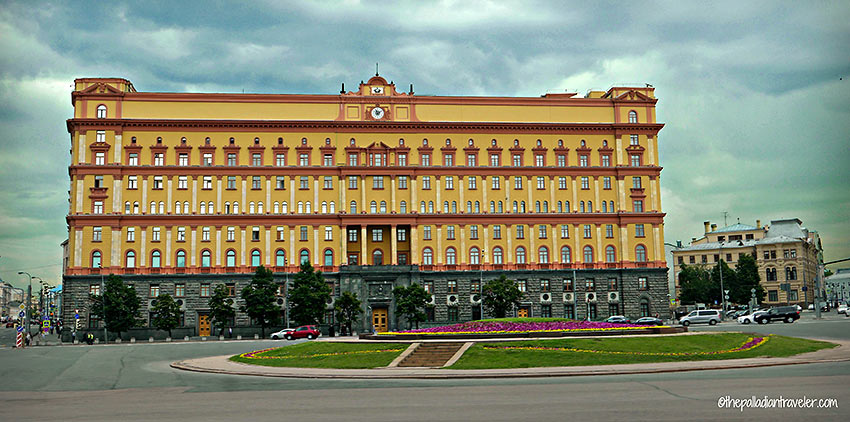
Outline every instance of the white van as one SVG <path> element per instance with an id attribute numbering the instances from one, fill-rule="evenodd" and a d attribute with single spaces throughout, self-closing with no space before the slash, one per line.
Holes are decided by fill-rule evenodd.
<path id="1" fill-rule="evenodd" d="M 680 319 L 680 325 L 687 326 L 693 323 L 706 323 L 710 325 L 715 325 L 721 321 L 720 310 L 695 310 Z"/>

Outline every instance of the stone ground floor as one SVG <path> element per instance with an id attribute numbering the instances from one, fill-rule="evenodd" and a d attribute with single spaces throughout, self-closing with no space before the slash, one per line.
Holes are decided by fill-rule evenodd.
<path id="1" fill-rule="evenodd" d="M 514 317 L 560 317 L 601 320 L 613 315 L 624 315 L 630 318 L 658 315 L 662 318 L 669 318 L 669 294 L 666 268 L 521 270 L 503 271 L 420 271 L 417 266 L 343 266 L 339 272 L 323 273 L 336 298 L 346 291 L 354 292 L 363 303 L 364 315 L 354 329 L 358 332 L 406 329 L 408 324 L 396 313 L 392 292 L 394 288 L 418 283 L 431 293 L 431 306 L 427 308 L 428 321 L 419 326 L 433 326 L 492 317 L 482 309 L 479 292 L 482 285 L 503 275 L 517 282 L 524 293 L 519 305 L 512 311 Z M 237 312 L 232 324 L 234 334 L 247 335 L 259 330 L 245 313 L 237 311 L 243 300 L 239 296 L 243 287 L 249 284 L 252 274 L 230 274 L 122 275 L 125 283 L 133 285 L 141 299 L 140 318 L 149 325 L 152 302 L 160 293 L 169 293 L 180 303 L 182 314 L 181 326 L 193 335 L 213 335 L 209 315 L 209 296 L 216 285 L 225 284 L 232 292 Z M 100 292 L 101 275 L 65 276 L 63 282 L 63 319 L 69 329 L 75 326 L 82 330 L 102 328 L 99 317 L 90 312 L 90 294 Z M 281 310 L 281 325 L 286 327 L 288 314 L 285 292 L 293 273 L 275 273 L 275 281 L 281 285 L 277 302 Z M 324 324 L 334 324 L 331 310 L 333 303 L 329 303 Z"/>

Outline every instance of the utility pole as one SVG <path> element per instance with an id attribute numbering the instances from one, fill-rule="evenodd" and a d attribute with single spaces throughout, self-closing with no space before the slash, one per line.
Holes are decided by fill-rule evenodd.
<path id="1" fill-rule="evenodd" d="M 727 218 L 729 213 L 727 211 L 723 211 L 722 213 L 724 220 L 724 226 L 725 228 L 728 224 L 727 223 Z"/>
<path id="2" fill-rule="evenodd" d="M 32 276 L 28 273 L 23 271 L 19 271 L 18 274 L 21 275 L 26 274 L 29 278 L 29 284 L 27 292 L 27 297 L 25 309 L 26 310 L 25 319 L 25 330 L 28 335 L 30 332 L 30 326 L 31 312 L 30 310 L 32 298 Z"/>

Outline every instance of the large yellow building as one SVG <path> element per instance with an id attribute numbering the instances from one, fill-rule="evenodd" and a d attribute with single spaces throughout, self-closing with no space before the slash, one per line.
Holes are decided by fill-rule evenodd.
<path id="1" fill-rule="evenodd" d="M 394 84 L 376 75 L 353 91 L 332 95 L 226 94 L 137 92 L 127 79 L 77 78 L 72 98 L 74 117 L 67 122 L 71 143 L 69 235 L 65 273 L 66 320 L 87 307 L 88 293 L 98 291 L 101 273 L 121 274 L 143 296 L 145 309 L 159 292 L 168 292 L 184 302 L 186 326 L 203 335 L 209 330 L 205 296 L 219 283 L 231 284 L 237 292 L 259 264 L 272 268 L 282 282 L 305 260 L 322 270 L 335 292 L 355 290 L 371 312 L 362 329 L 395 327 L 391 288 L 416 281 L 432 291 L 435 306 L 429 317 L 437 322 L 481 318 L 476 294 L 481 282 L 505 273 L 527 292 L 518 315 L 602 318 L 611 314 L 653 314 L 667 308 L 666 267 L 664 256 L 657 137 L 663 125 L 656 122 L 654 87 L 617 87 L 579 97 L 572 93 L 524 97 L 423 96 L 397 90 Z M 98 321 L 83 312 L 84 326 L 97 327 Z M 246 315 L 238 314 L 235 325 L 250 325 Z"/>

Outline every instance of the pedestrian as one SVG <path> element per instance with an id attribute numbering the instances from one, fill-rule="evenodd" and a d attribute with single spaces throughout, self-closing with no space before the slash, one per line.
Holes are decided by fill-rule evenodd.
<path id="1" fill-rule="evenodd" d="M 72 334 L 72 343 L 73 345 L 76 341 L 76 331 L 72 331 L 71 336 Z"/>
<path id="2" fill-rule="evenodd" d="M 232 338 L 232 327 L 228 327 L 228 337 L 231 338 Z"/>
<path id="3" fill-rule="evenodd" d="M 31 339 L 31 334 L 28 332 L 27 331 L 26 338 L 25 342 L 27 347 L 29 347 L 31 343 L 32 337 Z"/>

